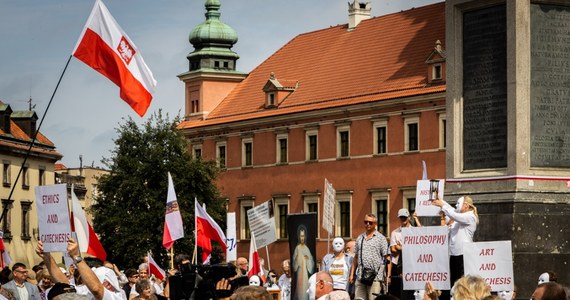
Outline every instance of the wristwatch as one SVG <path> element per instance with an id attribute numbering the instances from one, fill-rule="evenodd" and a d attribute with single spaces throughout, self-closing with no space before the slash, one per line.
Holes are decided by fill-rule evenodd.
<path id="1" fill-rule="evenodd" d="M 75 256 L 73 259 L 73 263 L 76 265 L 80 263 L 82 260 L 83 262 L 83 258 L 80 256 Z"/>

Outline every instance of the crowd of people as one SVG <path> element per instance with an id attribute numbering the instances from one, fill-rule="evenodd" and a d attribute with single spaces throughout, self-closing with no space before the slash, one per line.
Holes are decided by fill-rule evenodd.
<path id="1" fill-rule="evenodd" d="M 492 293 L 488 284 L 480 276 L 464 275 L 463 256 L 463 244 L 472 242 L 479 220 L 476 208 L 471 197 L 461 197 L 454 207 L 439 198 L 432 203 L 441 208 L 441 226 L 449 226 L 450 281 L 452 285 L 451 291 L 437 291 L 430 282 L 426 282 L 424 290 L 408 291 L 403 289 L 402 272 L 404 247 L 401 229 L 413 226 L 422 226 L 416 215 L 403 208 L 398 211 L 400 226 L 392 231 L 389 239 L 377 230 L 377 217 L 372 214 L 366 214 L 363 221 L 364 231 L 354 240 L 346 241 L 339 236 L 332 241 L 332 252 L 320 258 L 320 268 L 301 284 L 292 283 L 292 271 L 298 272 L 306 264 L 307 250 L 300 249 L 297 260 L 303 260 L 301 265 L 296 261 L 294 267 L 289 259 L 283 260 L 280 270 L 266 270 L 261 257 L 262 272 L 248 277 L 249 263 L 247 258 L 239 257 L 234 264 L 228 264 L 226 269 L 213 269 L 203 274 L 191 268 L 189 255 L 180 254 L 175 257 L 174 269 L 169 271 L 167 279 L 162 281 L 149 274 L 149 264 L 143 260 L 137 268 L 128 268 L 122 272 L 115 264 L 107 261 L 98 267 L 90 267 L 80 255 L 78 244 L 72 238 L 68 242 L 68 254 L 74 261 L 68 269 L 58 265 L 50 254 L 43 251 L 43 244 L 39 241 L 35 251 L 43 261 L 28 271 L 26 264 L 16 263 L 10 268 L 6 268 L 0 272 L 0 300 L 7 299 L 100 299 L 121 300 L 144 299 L 177 299 L 283 300 L 371 300 L 375 299 L 392 300 L 402 299 L 429 300 L 514 300 L 517 296 L 517 289 Z M 556 273 L 551 271 L 540 274 L 531 300 L 570 300 L 570 290 L 559 283 Z M 204 284 L 209 273 L 219 273 L 209 285 Z M 304 245 L 304 232 L 300 230 L 300 244 Z M 199 274 L 194 277 L 184 277 L 183 274 Z M 220 276 L 228 272 L 232 276 Z"/>

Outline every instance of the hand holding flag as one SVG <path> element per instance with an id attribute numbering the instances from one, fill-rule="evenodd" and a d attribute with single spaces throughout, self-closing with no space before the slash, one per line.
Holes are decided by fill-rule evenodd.
<path id="1" fill-rule="evenodd" d="M 158 279 L 162 281 L 166 278 L 166 272 L 161 268 L 158 265 L 154 260 L 149 251 L 148 256 L 148 260 L 149 272 L 150 274 L 155 276 Z"/>

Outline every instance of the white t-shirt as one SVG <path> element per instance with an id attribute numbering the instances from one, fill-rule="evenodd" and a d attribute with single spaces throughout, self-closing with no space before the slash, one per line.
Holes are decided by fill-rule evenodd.
<path id="1" fill-rule="evenodd" d="M 335 259 L 329 268 L 329 273 L 332 278 L 334 283 L 333 288 L 339 290 L 346 290 L 347 285 L 348 281 L 349 271 L 344 255 L 342 255 L 340 259 Z"/>

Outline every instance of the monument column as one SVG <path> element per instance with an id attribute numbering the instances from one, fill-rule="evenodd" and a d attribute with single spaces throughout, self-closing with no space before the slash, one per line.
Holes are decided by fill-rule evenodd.
<path id="1" fill-rule="evenodd" d="M 447 83 L 447 119 L 446 199 L 453 202 L 461 195 L 471 195 L 479 211 L 480 221 L 474 241 L 512 240 L 515 283 L 519 289 L 519 297 L 528 299 L 537 284 L 538 276 L 545 271 L 555 271 L 561 282 L 568 284 L 570 280 L 570 169 L 570 1 L 502 1 L 446 0 Z"/>

